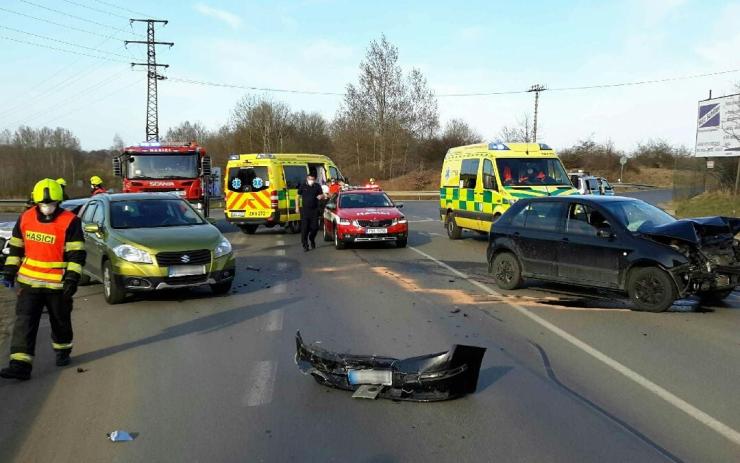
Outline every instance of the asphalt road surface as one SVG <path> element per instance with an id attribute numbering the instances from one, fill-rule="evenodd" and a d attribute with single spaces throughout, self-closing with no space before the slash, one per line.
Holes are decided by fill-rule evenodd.
<path id="1" fill-rule="evenodd" d="M 500 292 L 485 273 L 485 238 L 468 232 L 461 241 L 449 241 L 437 217 L 435 202 L 407 202 L 405 208 L 412 229 L 408 249 L 367 245 L 339 251 L 318 239 L 319 248 L 304 254 L 298 236 L 264 228 L 251 237 L 220 221 L 238 256 L 238 280 L 231 295 L 213 298 L 207 289 L 164 293 L 115 306 L 105 304 L 100 284 L 79 289 L 73 316 L 77 340 L 71 367 L 54 367 L 47 319 L 42 320 L 33 381 L 23 383 L 0 381 L 0 461 L 111 462 L 150 461 L 176 462 L 311 461 L 405 462 L 454 461 L 640 462 L 663 461 L 720 462 L 740 461 L 740 294 L 735 293 L 726 305 L 700 310 L 685 301 L 664 314 L 631 312 L 624 300 L 608 294 L 533 283 L 519 292 Z M 442 351 L 457 343 L 487 347 L 477 393 L 455 401 L 426 404 L 352 399 L 350 393 L 321 386 L 299 372 L 293 359 L 297 329 L 307 341 L 320 340 L 327 349 L 403 357 Z M 106 440 L 106 433 L 118 429 L 135 433 L 135 441 L 115 444 Z"/>

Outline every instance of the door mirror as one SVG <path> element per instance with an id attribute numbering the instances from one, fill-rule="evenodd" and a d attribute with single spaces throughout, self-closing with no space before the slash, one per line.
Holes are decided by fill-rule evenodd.
<path id="1" fill-rule="evenodd" d="M 610 227 L 604 227 L 598 229 L 596 235 L 601 238 L 610 239 L 614 237 L 614 235 Z"/>
<path id="2" fill-rule="evenodd" d="M 211 158 L 208 156 L 203 156 L 201 159 L 201 174 L 204 176 L 210 176 L 212 173 L 212 167 Z"/>
<path id="3" fill-rule="evenodd" d="M 100 231 L 100 227 L 98 224 L 94 223 L 88 223 L 90 224 L 85 224 L 83 227 L 84 232 L 91 233 L 99 233 Z"/>
<path id="4" fill-rule="evenodd" d="M 325 206 L 326 209 L 331 210 L 336 210 L 336 206 L 335 203 L 327 203 Z"/>
<path id="5" fill-rule="evenodd" d="M 403 208 L 403 203 L 397 203 L 396 202 L 395 207 L 399 209 L 402 208 Z"/>

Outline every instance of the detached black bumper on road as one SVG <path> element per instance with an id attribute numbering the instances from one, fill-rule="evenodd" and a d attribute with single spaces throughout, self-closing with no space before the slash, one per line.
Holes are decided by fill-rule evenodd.
<path id="1" fill-rule="evenodd" d="M 360 386 L 367 385 L 377 386 L 380 390 L 378 397 L 395 400 L 426 402 L 449 400 L 475 392 L 482 360 L 486 349 L 480 347 L 460 345 L 453 345 L 449 351 L 404 359 L 384 357 L 333 353 L 314 344 L 306 346 L 299 331 L 296 335 L 296 362 L 300 370 L 305 374 L 313 376 L 319 384 L 350 391 L 356 391 Z"/>

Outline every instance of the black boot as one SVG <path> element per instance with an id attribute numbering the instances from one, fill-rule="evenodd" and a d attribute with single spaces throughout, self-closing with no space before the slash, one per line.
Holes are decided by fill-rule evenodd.
<path id="1" fill-rule="evenodd" d="M 23 381 L 31 379 L 31 375 L 32 365 L 29 363 L 15 360 L 11 360 L 8 367 L 0 370 L 0 377 L 10 379 L 15 379 Z"/>
<path id="2" fill-rule="evenodd" d="M 56 366 L 60 367 L 62 366 L 66 366 L 70 364 L 70 350 L 58 350 L 60 351 L 56 351 Z"/>

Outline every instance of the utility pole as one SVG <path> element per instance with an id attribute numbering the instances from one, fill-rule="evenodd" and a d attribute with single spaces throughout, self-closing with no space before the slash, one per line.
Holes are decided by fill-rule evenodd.
<path id="1" fill-rule="evenodd" d="M 534 92 L 535 94 L 534 114 L 533 127 L 533 138 L 532 142 L 536 142 L 537 140 L 538 113 L 538 109 L 539 93 L 546 90 L 545 86 L 538 84 L 536 84 L 531 86 L 528 92 Z"/>
<path id="2" fill-rule="evenodd" d="M 146 142 L 155 141 L 159 141 L 158 114 L 157 89 L 157 80 L 165 80 L 165 76 L 158 74 L 157 69 L 159 67 L 169 68 L 169 64 L 158 64 L 156 61 L 156 45 L 164 45 L 173 46 L 175 42 L 157 42 L 155 39 L 155 31 L 154 27 L 156 23 L 167 24 L 168 20 L 142 19 L 130 19 L 130 24 L 137 22 L 143 22 L 147 23 L 147 41 L 138 41 L 124 40 L 125 47 L 130 43 L 147 44 L 147 63 L 131 63 L 131 67 L 138 66 L 147 66 L 147 75 L 148 79 L 147 96 L 146 137 Z"/>

